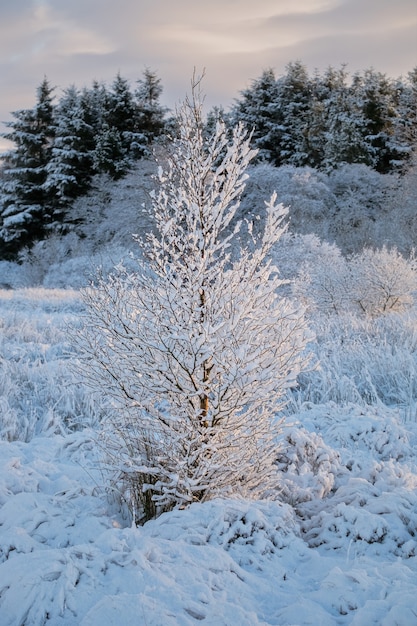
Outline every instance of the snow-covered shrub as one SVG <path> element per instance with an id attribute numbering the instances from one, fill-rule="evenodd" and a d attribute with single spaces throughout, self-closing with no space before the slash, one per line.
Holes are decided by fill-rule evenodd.
<path id="1" fill-rule="evenodd" d="M 395 177 L 380 174 L 370 167 L 364 164 L 344 164 L 333 170 L 329 173 L 328 180 L 328 184 L 336 199 L 338 209 L 346 214 L 350 213 L 353 220 L 357 218 L 359 212 L 365 212 L 366 215 L 371 210 L 376 217 L 378 212 L 382 212 L 386 202 L 387 193 Z"/>
<path id="2" fill-rule="evenodd" d="M 101 175 L 94 178 L 92 190 L 85 196 L 77 199 L 69 210 L 68 218 L 74 225 L 74 229 L 83 242 L 81 253 L 85 255 L 106 254 L 107 248 L 118 246 L 126 251 L 137 248 L 131 234 L 136 233 L 143 236 L 153 228 L 153 213 L 149 209 L 149 195 L 153 188 L 153 177 L 158 169 L 154 160 L 140 159 L 121 180 L 115 181 L 109 176 Z"/>
<path id="3" fill-rule="evenodd" d="M 122 263 L 126 267 L 132 269 L 137 265 L 132 261 L 127 249 L 117 245 L 113 245 L 105 248 L 103 252 L 89 255 L 81 255 L 62 260 L 59 262 L 51 264 L 49 268 L 46 272 L 43 279 L 43 285 L 48 288 L 60 288 L 80 289 L 84 288 L 96 277 L 98 270 L 102 276 L 106 276 L 114 271 L 115 268 Z"/>
<path id="4" fill-rule="evenodd" d="M 342 313 L 352 308 L 351 278 L 348 263 L 336 246 L 323 246 L 324 253 L 313 258 L 301 260 L 297 278 L 293 284 L 293 294 L 304 302 L 310 310 L 326 313 Z"/>
<path id="5" fill-rule="evenodd" d="M 61 234 L 55 234 L 46 239 L 37 242 L 30 248 L 26 248 L 21 251 L 19 255 L 19 261 L 27 278 L 27 286 L 39 286 L 43 284 L 45 276 L 53 265 L 62 264 L 71 257 L 79 255 L 82 250 L 82 242 L 74 232 L 65 235 Z M 58 285 L 65 288 L 71 285 Z"/>
<path id="6" fill-rule="evenodd" d="M 327 239 L 336 242 L 344 254 L 357 254 L 366 246 L 382 247 L 388 241 L 390 246 L 396 245 L 399 234 L 392 231 L 392 222 L 393 218 L 390 214 L 393 210 L 391 198 L 397 183 L 397 176 L 380 174 L 370 167 L 363 164 L 345 164 L 329 173 L 327 184 L 333 199 L 332 211 L 327 217 L 328 224 Z"/>
<path id="7" fill-rule="evenodd" d="M 225 125 L 219 123 L 212 137 L 204 138 L 199 98 L 185 103 L 178 113 L 180 136 L 175 142 L 166 169 L 159 172 L 160 188 L 151 196 L 159 235 L 149 234 L 146 248 L 150 265 L 139 258 L 136 273 L 123 268 L 84 292 L 87 314 L 78 344 L 84 353 L 84 373 L 94 388 L 101 390 L 114 406 L 103 434 L 109 462 L 123 482 L 140 519 L 154 516 L 161 511 L 222 495 L 239 495 L 251 498 L 274 494 L 280 480 L 275 463 L 277 439 L 282 425 L 276 414 L 282 408 L 287 389 L 296 383 L 296 376 L 306 363 L 305 348 L 309 337 L 302 309 L 277 293 L 283 282 L 269 259 L 271 249 L 285 230 L 286 209 L 273 196 L 267 205 L 265 228 L 252 250 L 243 249 L 238 259 L 231 259 L 229 227 L 237 209 L 246 178 L 246 168 L 253 155 L 245 129 L 236 126 L 230 143 Z"/>
<path id="8" fill-rule="evenodd" d="M 21 265 L 15 262 L 5 261 L 0 261 L 0 289 L 17 289 L 31 286 L 30 278 L 25 271 L 25 268 Z"/>
<path id="9" fill-rule="evenodd" d="M 288 279 L 293 283 L 300 273 L 300 268 L 314 267 L 318 263 L 323 260 L 329 264 L 333 264 L 340 258 L 341 254 L 336 245 L 323 241 L 315 234 L 310 234 L 304 235 L 288 231 L 283 235 L 278 244 L 274 246 L 271 252 L 271 256 L 274 262 L 280 270 L 280 274 L 283 278 Z"/>
<path id="10" fill-rule="evenodd" d="M 218 513 L 216 523 L 212 519 L 208 530 L 207 543 L 221 546 L 225 551 L 229 553 L 240 566 L 253 568 L 259 571 L 262 567 L 262 562 L 269 559 L 275 554 L 293 544 L 295 536 L 299 534 L 299 527 L 293 509 L 285 503 L 279 502 L 258 503 L 254 504 L 249 502 L 214 501 Z"/>
<path id="11" fill-rule="evenodd" d="M 259 571 L 262 567 L 262 562 L 271 559 L 271 556 L 293 544 L 299 533 L 299 525 L 293 509 L 290 505 L 277 501 L 262 501 L 258 502 L 217 498 L 200 506 L 191 505 L 187 511 L 180 510 L 164 514 L 147 526 L 154 536 L 164 539 L 172 539 L 194 545 L 210 545 L 223 548 L 225 552 L 229 553 L 240 566 L 252 566 Z M 173 524 L 176 528 L 173 535 Z"/>
<path id="12" fill-rule="evenodd" d="M 387 313 L 401 311 L 413 305 L 415 294 L 417 290 L 417 270 L 414 258 L 406 259 L 395 249 L 389 250 L 384 247 L 379 250 L 365 249 L 359 254 L 352 257 L 349 261 L 349 267 L 352 279 L 352 295 L 354 300 L 365 314 L 372 316 L 376 316 Z"/>
<path id="13" fill-rule="evenodd" d="M 325 444 L 320 434 L 310 432 L 300 426 L 296 426 L 286 430 L 283 444 L 277 458 L 277 465 L 282 473 L 281 498 L 286 502 L 296 507 L 298 503 L 327 496 L 333 488 L 335 483 L 335 476 L 340 470 L 340 461 L 339 454 L 333 449 Z"/>
<path id="14" fill-rule="evenodd" d="M 330 402 L 324 405 L 305 405 L 298 414 L 301 423 L 313 434 L 319 431 L 326 445 L 336 450 L 343 450 L 340 459 L 342 465 L 352 471 L 353 464 L 357 462 L 363 470 L 368 461 L 372 464 L 376 462 L 393 460 L 398 461 L 412 457 L 412 443 L 409 438 L 409 434 L 401 419 L 399 412 L 392 408 L 385 407 L 381 404 L 377 406 L 360 406 L 356 404 L 349 404 L 342 406 Z"/>
<path id="15" fill-rule="evenodd" d="M 276 192 L 282 203 L 289 208 L 289 217 L 292 231 L 301 234 L 309 234 L 314 233 L 323 239 L 328 239 L 326 223 L 333 211 L 334 199 L 328 187 L 326 174 L 308 167 L 283 166 L 278 168 L 268 164 L 260 164 L 250 168 L 250 174 L 239 212 L 239 216 L 251 220 L 258 217 L 262 226 L 264 215 L 263 198 Z"/>
<path id="16" fill-rule="evenodd" d="M 344 313 L 348 311 L 357 312 L 372 317 L 406 310 L 412 306 L 417 289 L 417 269 L 414 257 L 406 259 L 395 249 L 389 250 L 384 247 L 379 250 L 366 249 L 347 259 L 341 254 L 337 247 L 329 247 L 323 249 L 325 254 L 305 260 L 300 267 L 299 274 L 293 288 L 295 294 L 312 308 L 323 313 Z"/>
<path id="17" fill-rule="evenodd" d="M 306 515 L 307 504 L 304 511 L 305 519 L 303 526 L 305 537 L 311 547 L 321 546 L 325 549 L 332 551 L 342 549 L 352 558 L 365 555 L 386 553 L 403 558 L 415 557 L 417 553 L 417 543 L 415 539 L 417 530 L 417 499 L 415 474 L 411 485 L 407 480 L 407 476 L 403 471 L 400 476 L 390 465 L 382 464 L 382 477 L 377 474 L 369 481 L 364 477 L 349 477 L 328 500 L 313 505 L 309 515 Z M 387 468 L 391 474 L 391 482 L 387 480 Z M 311 513 L 315 507 L 316 512 Z"/>
<path id="18" fill-rule="evenodd" d="M 288 166 L 275 167 L 269 164 L 260 164 L 250 168 L 250 177 L 241 205 L 240 216 L 252 218 L 258 215 L 261 226 L 264 213 L 262 202 L 264 195 L 276 191 L 281 201 L 289 207 L 290 231 L 299 234 L 314 234 L 321 239 L 337 245 L 344 255 L 358 254 L 365 246 L 382 247 L 385 243 L 391 247 L 396 246 L 402 251 L 409 253 L 413 245 L 413 238 L 405 225 L 400 231 L 392 228 L 392 222 L 404 223 L 402 202 L 397 199 L 406 181 L 393 175 L 383 175 L 363 164 L 343 165 L 329 173 L 320 172 L 312 168 Z M 411 211 L 407 210 L 408 219 L 412 218 Z M 413 223 L 413 234 L 415 234 L 415 223 Z"/>

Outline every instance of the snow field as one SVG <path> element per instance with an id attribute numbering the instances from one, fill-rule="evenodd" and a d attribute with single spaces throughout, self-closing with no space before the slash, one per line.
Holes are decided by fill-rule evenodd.
<path id="1" fill-rule="evenodd" d="M 324 396 L 327 363 L 307 376 L 293 402 L 278 466 L 284 473 L 279 501 L 216 500 L 167 513 L 139 528 L 133 527 L 128 512 L 108 490 L 96 436 L 100 415 L 99 399 L 93 401 L 72 372 L 74 358 L 67 329 L 68 322 L 76 323 L 82 308 L 76 291 L 36 289 L 0 292 L 1 443 L 0 450 L 0 626 L 107 626 L 123 624 L 183 626 L 200 623 L 216 626 L 296 625 L 413 626 L 417 623 L 417 464 L 415 459 L 417 424 L 402 400 L 394 407 L 379 390 L 374 404 L 367 404 L 362 394 L 336 403 L 343 390 L 358 388 L 357 367 L 364 367 L 364 353 L 358 352 L 359 366 L 351 354 L 338 357 L 344 371 L 333 369 L 334 399 Z M 382 365 L 383 344 L 370 355 Z M 311 392 L 315 375 L 318 394 L 315 402 Z M 409 342 L 408 361 L 413 362 L 413 352 Z M 326 336 L 329 347 L 335 328 Z M 388 383 L 381 383 L 377 389 L 388 389 Z M 316 349 L 324 351 L 324 340 Z"/>

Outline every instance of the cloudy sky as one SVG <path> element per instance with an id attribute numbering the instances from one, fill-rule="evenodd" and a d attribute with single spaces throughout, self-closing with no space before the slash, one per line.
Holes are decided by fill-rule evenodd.
<path id="1" fill-rule="evenodd" d="M 74 83 L 79 87 L 90 84 L 95 79 L 110 83 L 118 71 L 133 84 L 148 66 L 162 79 L 164 89 L 163 102 L 172 108 L 188 91 L 194 67 L 207 70 L 204 83 L 207 105 L 222 104 L 226 108 L 243 89 L 266 68 L 273 67 L 279 76 L 289 61 L 301 60 L 311 71 L 345 63 L 350 73 L 372 67 L 393 77 L 404 75 L 417 65 L 417 0 L 208 0 L 17 0 L 0 0 L 0 122 L 11 120 L 10 111 L 34 106 L 36 89 L 45 75 L 58 91 Z M 6 145 L 0 138 L 0 150 Z"/>

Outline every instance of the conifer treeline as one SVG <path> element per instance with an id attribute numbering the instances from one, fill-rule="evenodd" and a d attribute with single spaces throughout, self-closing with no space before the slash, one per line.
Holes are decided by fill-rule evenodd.
<path id="1" fill-rule="evenodd" d="M 2 157 L 3 167 L 0 194 L 0 257 L 13 258 L 22 248 L 44 237 L 59 225 L 66 225 L 66 210 L 73 200 L 87 191 L 95 174 L 106 173 L 115 179 L 122 177 L 134 161 L 148 154 L 155 139 L 173 130 L 166 118 L 167 110 L 160 105 L 161 81 L 153 71 L 147 69 L 133 91 L 128 81 L 118 74 L 109 89 L 105 84 L 96 82 L 91 87 L 80 90 L 73 86 L 66 89 L 56 104 L 53 89 L 45 77 L 37 91 L 37 101 L 33 109 L 16 110 L 4 136 L 16 146 Z M 403 171 L 417 144 L 417 67 L 404 79 L 392 79 L 372 69 L 349 76 L 344 67 L 310 75 L 302 62 L 289 63 L 282 77 L 276 78 L 272 69 L 266 71 L 240 94 L 228 113 L 216 107 L 207 116 L 207 130 L 211 128 L 219 115 L 231 126 L 242 120 L 253 132 L 252 143 L 259 150 L 258 158 L 276 165 L 308 166 L 328 171 L 346 163 L 363 163 L 382 173 Z"/>
<path id="2" fill-rule="evenodd" d="M 87 191 L 95 174 L 106 173 L 115 179 L 122 177 L 128 170 L 133 161 L 146 155 L 155 139 L 164 132 L 166 109 L 160 105 L 161 82 L 154 72 L 145 69 L 142 79 L 138 81 L 136 90 L 132 91 L 129 82 L 118 74 L 109 89 L 102 83 L 94 82 L 91 88 L 78 89 L 74 86 L 67 87 L 58 103 L 54 105 L 54 91 L 46 77 L 37 90 L 37 101 L 33 109 L 20 110 L 13 113 L 13 120 L 7 124 L 9 131 L 2 136 L 15 144 L 15 148 L 2 156 L 3 166 L 0 200 L 0 257 L 11 258 L 23 247 L 46 236 L 50 231 L 65 223 L 67 208 L 74 199 Z"/>
<path id="3" fill-rule="evenodd" d="M 322 74 L 316 73 L 311 77 L 302 63 L 296 62 L 288 64 L 285 74 L 277 79 L 271 69 L 264 71 L 261 76 L 252 83 L 251 87 L 243 91 L 231 114 L 232 121 L 243 120 L 250 128 L 254 128 L 253 143 L 259 150 L 259 157 L 279 166 L 283 165 L 306 166 L 326 170 L 333 169 L 343 163 L 363 163 L 382 173 L 401 170 L 407 163 L 416 146 L 417 134 L 417 67 L 404 79 L 390 79 L 385 75 L 372 69 L 354 75 L 350 78 L 345 68 L 335 69 L 330 67 Z"/>

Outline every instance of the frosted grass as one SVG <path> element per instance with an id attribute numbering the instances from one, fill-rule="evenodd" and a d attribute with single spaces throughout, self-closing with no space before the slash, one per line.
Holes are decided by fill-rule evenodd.
<path id="1" fill-rule="evenodd" d="M 0 437 L 8 441 L 19 440 L 27 442 L 35 436 L 61 433 L 90 423 L 96 419 L 96 406 L 84 387 L 75 380 L 71 365 L 76 357 L 73 350 L 68 329 L 77 323 L 82 307 L 78 291 L 71 290 L 49 290 L 42 287 L 16 290 L 0 290 Z"/>

